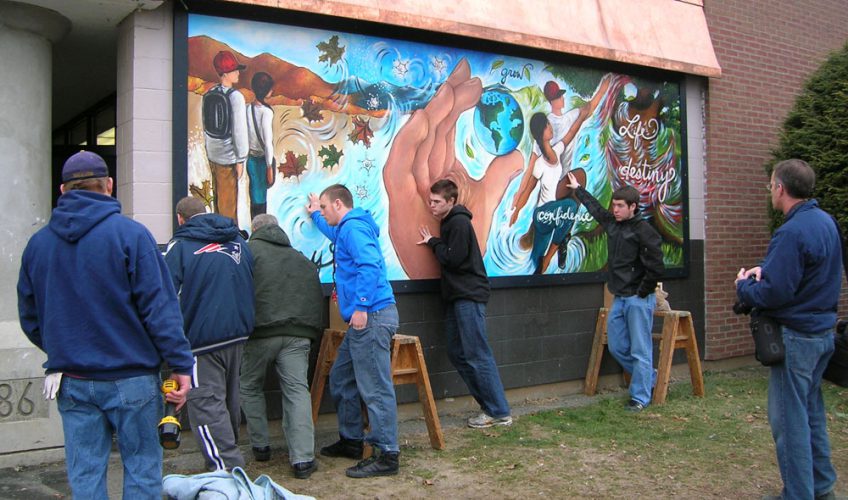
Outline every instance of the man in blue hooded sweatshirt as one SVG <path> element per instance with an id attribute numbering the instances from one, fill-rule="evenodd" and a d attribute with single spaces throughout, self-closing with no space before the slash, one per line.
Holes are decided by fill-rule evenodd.
<path id="1" fill-rule="evenodd" d="M 351 193 L 344 185 L 336 184 L 325 189 L 319 196 L 310 193 L 307 208 L 318 229 L 334 243 L 335 289 L 342 318 L 350 324 L 329 375 L 329 387 L 336 406 L 340 440 L 321 449 L 321 455 L 335 457 L 362 458 L 363 440 L 375 447 L 374 455 L 347 469 L 347 476 L 357 478 L 398 474 L 399 467 L 399 450 L 397 432 L 397 405 L 391 371 L 390 340 L 397 330 L 399 321 L 393 292 L 387 278 L 385 262 L 379 244 L 379 228 L 369 212 L 354 207 Z M 365 401 L 371 431 L 366 437 L 361 411 L 361 401 Z"/>
<path id="2" fill-rule="evenodd" d="M 195 364 L 187 403 L 193 432 L 210 470 L 230 470 L 236 466 L 243 467 L 245 463 L 237 444 L 238 429 L 240 421 L 239 373 L 243 347 L 254 327 L 253 259 L 245 241 L 231 218 L 216 214 L 208 214 L 202 199 L 187 196 L 178 202 L 176 209 L 179 226 L 167 248 L 165 260 L 170 269 L 184 318 L 186 335 L 195 356 Z"/>
<path id="3" fill-rule="evenodd" d="M 123 462 L 123 498 L 160 499 L 162 486 L 162 453 L 156 430 L 163 413 L 159 371 L 164 358 L 180 388 L 165 396 L 179 408 L 184 404 L 193 363 L 189 345 L 182 331 L 182 319 L 168 271 L 152 235 L 141 224 L 121 215 L 121 204 L 111 196 L 114 182 L 102 157 L 84 150 L 70 157 L 63 166 L 60 198 L 48 224 L 32 237 L 24 250 L 17 289 L 20 324 L 30 341 L 47 354 L 46 369 L 49 378 L 62 381 L 45 394 L 52 399 L 58 390 L 58 408 L 62 418 L 68 478 L 74 498 L 107 498 L 107 471 L 114 429 Z"/>

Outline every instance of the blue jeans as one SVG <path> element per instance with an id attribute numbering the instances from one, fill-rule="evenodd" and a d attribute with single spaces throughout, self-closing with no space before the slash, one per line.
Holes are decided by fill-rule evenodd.
<path id="1" fill-rule="evenodd" d="M 267 189 L 268 191 L 266 172 L 267 166 L 265 157 L 249 156 L 247 162 L 247 169 L 249 180 L 249 192 L 251 204 L 265 204 L 267 197 Z"/>
<path id="2" fill-rule="evenodd" d="M 123 498 L 160 499 L 162 487 L 162 449 L 159 444 L 157 427 L 163 413 L 163 403 L 158 375 L 148 375 L 111 381 L 98 381 L 63 377 L 58 398 L 58 406 L 62 419 L 65 443 L 65 454 L 68 477 L 74 498 L 107 499 L 107 470 L 112 443 L 112 431 L 116 432 L 123 465 Z"/>
<path id="3" fill-rule="evenodd" d="M 635 295 L 625 297 L 615 296 L 607 321 L 608 348 L 610 352 L 627 373 L 631 373 L 630 398 L 646 406 L 650 404 L 654 382 L 652 333 L 653 315 L 656 304 L 655 294 L 651 293 L 645 299 Z"/>
<path id="4" fill-rule="evenodd" d="M 486 414 L 495 419 L 510 415 L 510 408 L 505 395 L 499 372 L 487 339 L 485 320 L 485 304 L 468 300 L 457 300 L 446 304 L 445 329 L 447 339 L 448 357 L 467 386 L 471 394 Z"/>
<path id="5" fill-rule="evenodd" d="M 783 334 L 786 356 L 782 364 L 771 367 L 768 392 L 768 414 L 784 488 L 782 494 L 785 499 L 811 499 L 815 496 L 826 494 L 832 490 L 836 481 L 836 473 L 832 465 L 830 448 L 826 425 L 826 418 L 821 388 L 822 375 L 834 350 L 833 331 L 815 335 L 807 335 L 783 326 Z"/>
<path id="6" fill-rule="evenodd" d="M 366 327 L 361 330 L 349 328 L 339 348 L 329 376 L 329 388 L 336 407 L 340 436 L 347 439 L 363 440 L 383 451 L 398 452 L 397 409 L 396 396 L 391 374 L 391 339 L 399 325 L 399 316 L 394 304 L 380 310 L 369 312 Z M 370 428 L 369 436 L 364 436 L 364 423 L 361 411 L 361 401 L 365 401 Z"/>

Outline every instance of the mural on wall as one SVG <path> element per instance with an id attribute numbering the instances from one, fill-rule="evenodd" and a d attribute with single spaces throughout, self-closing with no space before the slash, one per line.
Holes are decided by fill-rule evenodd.
<path id="1" fill-rule="evenodd" d="M 614 189 L 629 184 L 641 190 L 640 209 L 661 234 L 667 268 L 683 267 L 683 172 L 679 84 L 506 56 L 347 33 L 191 14 L 188 23 L 188 193 L 203 198 L 213 210 L 234 218 L 247 231 L 254 214 L 275 214 L 296 248 L 320 265 L 322 282 L 332 281 L 332 250 L 306 213 L 307 195 L 339 182 L 352 191 L 355 205 L 370 211 L 382 228 L 381 243 L 391 280 L 437 278 L 438 266 L 429 248 L 417 245 L 421 224 L 437 235 L 439 225 L 426 208 L 431 183 L 450 177 L 460 188 L 460 202 L 469 208 L 490 278 L 601 271 L 606 264 L 606 236 L 565 184 L 564 175 L 571 170 L 602 203 L 609 205 Z"/>

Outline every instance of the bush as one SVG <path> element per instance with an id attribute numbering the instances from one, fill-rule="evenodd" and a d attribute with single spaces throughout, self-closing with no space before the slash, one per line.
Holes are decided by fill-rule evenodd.
<path id="1" fill-rule="evenodd" d="M 773 159 L 765 166 L 769 176 L 775 164 L 785 159 L 798 158 L 808 162 L 816 172 L 817 180 L 814 194 L 823 209 L 834 215 L 844 229 L 848 229 L 848 43 L 841 50 L 834 52 L 808 80 L 784 122 L 778 147 L 773 152 Z M 772 232 L 782 221 L 782 214 L 770 208 L 770 228 Z"/>

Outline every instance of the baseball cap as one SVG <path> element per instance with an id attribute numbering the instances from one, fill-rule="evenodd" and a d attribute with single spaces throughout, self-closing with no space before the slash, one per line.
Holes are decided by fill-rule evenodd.
<path id="1" fill-rule="evenodd" d="M 74 181 L 95 178 L 109 177 L 107 164 L 103 158 L 95 153 L 83 150 L 69 157 L 64 164 L 62 170 L 62 183 Z"/>
<path id="2" fill-rule="evenodd" d="M 213 64 L 215 69 L 218 74 L 222 74 L 238 70 L 244 70 L 247 66 L 239 64 L 235 56 L 230 51 L 219 51 L 213 59 Z"/>
<path id="3" fill-rule="evenodd" d="M 544 87 L 544 95 L 548 101 L 552 101 L 562 96 L 566 91 L 560 88 L 558 84 L 554 81 L 548 81 Z"/>

